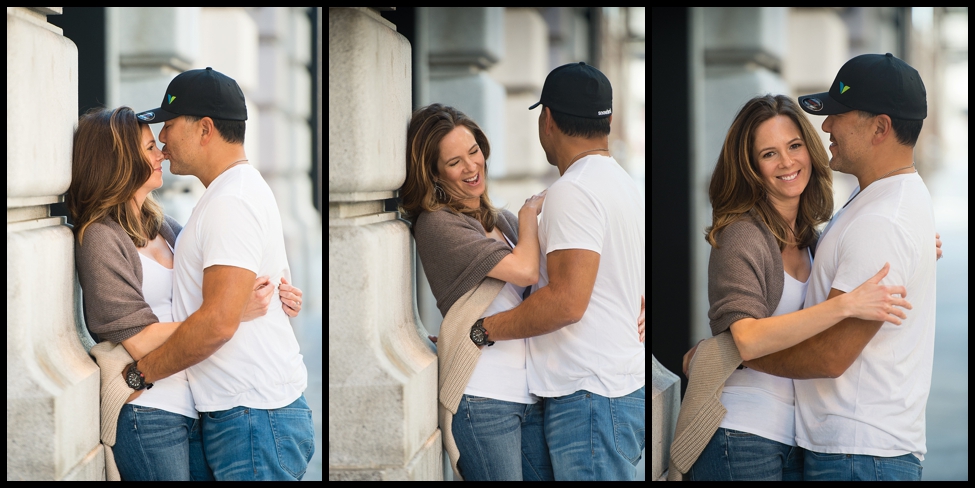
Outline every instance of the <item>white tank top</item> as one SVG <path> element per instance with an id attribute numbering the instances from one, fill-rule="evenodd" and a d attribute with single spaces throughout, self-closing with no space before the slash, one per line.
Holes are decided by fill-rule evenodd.
<path id="1" fill-rule="evenodd" d="M 727 413 L 719 427 L 750 433 L 791 446 L 796 446 L 795 436 L 794 387 L 792 379 L 777 377 L 747 368 L 734 371 L 726 382 L 720 401 L 727 408 Z M 784 283 L 782 295 L 778 305 L 772 316 L 776 316 L 791 313 L 802 309 L 808 285 L 808 278 L 804 284 L 783 271 L 784 275 Z M 811 255 L 806 252 L 812 262 Z"/>
<path id="2" fill-rule="evenodd" d="M 144 391 L 141 395 L 130 403 L 141 406 L 157 408 L 170 412 L 180 414 L 194 419 L 198 417 L 185 370 L 155 382 L 152 388 Z M 172 322 L 173 276 L 173 270 L 165 267 L 156 261 L 140 253 L 143 270 L 143 296 L 160 322 Z"/>
<path id="3" fill-rule="evenodd" d="M 465 390 L 465 394 L 524 404 L 534 404 L 539 400 L 529 393 L 526 364 L 527 344 L 525 339 L 498 341 L 492 346 L 483 348 L 478 362 Z M 487 309 L 482 318 L 512 309 L 521 303 L 525 288 L 506 283 L 495 299 Z M 509 239 L 509 246 L 514 247 Z"/>

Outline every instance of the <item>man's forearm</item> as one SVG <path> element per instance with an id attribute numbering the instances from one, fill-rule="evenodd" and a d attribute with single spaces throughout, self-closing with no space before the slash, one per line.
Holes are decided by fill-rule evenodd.
<path id="1" fill-rule="evenodd" d="M 489 340 L 493 341 L 519 339 L 542 335 L 552 332 L 577 321 L 565 313 L 567 307 L 562 306 L 561 302 L 551 287 L 546 286 L 539 289 L 521 304 L 513 309 L 485 318 L 483 324 Z"/>
<path id="2" fill-rule="evenodd" d="M 215 352 L 231 338 L 225 337 L 213 327 L 215 322 L 207 318 L 200 310 L 193 314 L 159 347 L 149 353 L 138 362 L 139 370 L 144 374 L 146 383 L 152 383 L 181 371 L 204 360 Z"/>
<path id="3" fill-rule="evenodd" d="M 750 361 L 743 362 L 745 366 L 771 375 L 795 379 L 834 378 L 842 375 L 861 353 L 864 348 L 880 329 L 882 322 L 870 322 L 854 318 L 848 318 L 823 332 L 793 347 Z"/>

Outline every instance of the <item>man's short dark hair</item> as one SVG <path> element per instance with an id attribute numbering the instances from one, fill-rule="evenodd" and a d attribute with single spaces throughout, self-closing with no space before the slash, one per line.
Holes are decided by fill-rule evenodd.
<path id="1" fill-rule="evenodd" d="M 892 124 L 892 128 L 895 134 L 896 140 L 901 144 L 912 148 L 916 145 L 919 134 L 922 128 L 923 120 L 915 120 L 899 119 L 890 117 Z M 880 114 L 876 114 L 861 110 L 858 110 L 860 117 L 864 119 L 875 117 Z"/>
<path id="2" fill-rule="evenodd" d="M 245 132 L 245 121 L 220 119 L 210 117 L 213 121 L 216 129 L 224 141 L 233 144 L 243 144 Z M 197 122 L 204 117 L 186 115 L 188 121 L 193 122 Z"/>
<path id="3" fill-rule="evenodd" d="M 610 135 L 610 124 L 609 117 L 600 118 L 596 119 L 579 117 L 555 111 L 550 108 L 550 112 L 555 123 L 559 130 L 568 136 L 577 137 L 581 137 L 589 139 L 606 136 Z"/>

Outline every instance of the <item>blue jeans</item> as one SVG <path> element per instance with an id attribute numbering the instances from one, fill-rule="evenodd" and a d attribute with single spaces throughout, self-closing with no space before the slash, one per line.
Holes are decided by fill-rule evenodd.
<path id="1" fill-rule="evenodd" d="M 314 452 L 314 426 L 311 411 L 302 395 L 291 404 L 281 408 L 269 410 L 259 409 L 242 406 L 222 411 L 201 413 L 203 442 L 207 461 L 217 481 L 230 480 L 301 480 Z"/>
<path id="2" fill-rule="evenodd" d="M 688 479 L 692 481 L 803 481 L 803 461 L 805 452 L 802 448 L 787 445 L 753 434 L 719 427 L 688 473 Z"/>
<path id="3" fill-rule="evenodd" d="M 628 395 L 616 398 L 608 398 L 583 390 L 561 397 L 545 398 L 545 432 L 556 480 L 576 480 L 591 481 L 626 480 L 632 481 L 636 479 L 636 467 L 640 460 L 645 446 L 645 386 Z"/>
<path id="4" fill-rule="evenodd" d="M 867 455 L 835 454 L 825 454 L 806 450 L 805 458 L 804 481 L 921 481 L 922 468 L 919 460 L 912 454 L 908 454 L 897 457 L 879 457 Z"/>
<path id="5" fill-rule="evenodd" d="M 535 404 L 524 404 L 468 395 L 464 394 L 451 424 L 452 433 L 460 454 L 457 467 L 465 481 L 553 481 L 552 470 L 543 430 L 544 405 L 540 402 Z"/>
<path id="6" fill-rule="evenodd" d="M 112 449 L 122 481 L 212 481 L 213 477 L 208 468 L 203 452 L 199 419 L 195 419 L 156 408 L 127 404 L 122 407 L 117 423 L 116 443 Z"/>

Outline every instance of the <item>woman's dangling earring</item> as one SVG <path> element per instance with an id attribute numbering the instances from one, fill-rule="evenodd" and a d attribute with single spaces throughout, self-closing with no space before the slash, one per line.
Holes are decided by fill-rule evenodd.
<path id="1" fill-rule="evenodd" d="M 446 201 L 447 197 L 446 193 L 443 188 L 438 184 L 440 183 L 435 181 L 435 194 L 438 201 Z"/>

